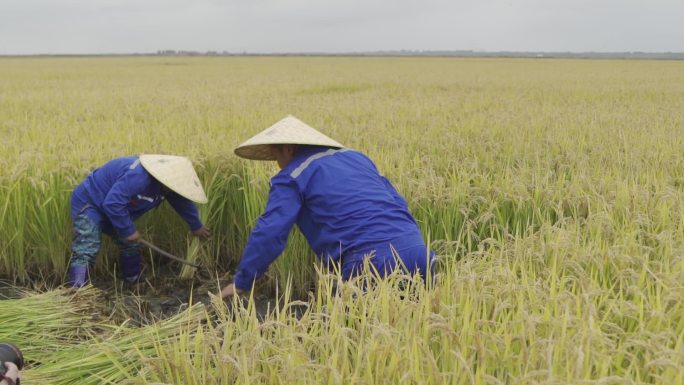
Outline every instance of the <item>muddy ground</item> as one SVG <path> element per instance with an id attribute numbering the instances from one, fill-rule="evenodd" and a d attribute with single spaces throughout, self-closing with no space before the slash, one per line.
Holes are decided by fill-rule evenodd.
<path id="1" fill-rule="evenodd" d="M 210 278 L 207 273 L 197 272 L 192 280 L 183 280 L 179 278 L 180 270 L 176 263 L 155 266 L 154 274 L 150 274 L 150 269 L 143 269 L 143 277 L 140 282 L 134 285 L 125 284 L 111 277 L 96 276 L 92 278 L 91 283 L 95 288 L 100 289 L 102 299 L 97 309 L 98 315 L 115 323 L 121 323 L 125 321 L 130 325 L 147 325 L 173 316 L 184 310 L 192 303 L 210 304 L 210 293 L 217 295 L 221 287 L 231 282 L 227 279 L 221 279 L 217 281 L 216 277 Z M 255 308 L 258 319 L 263 319 L 278 305 L 279 301 L 266 293 L 256 293 L 255 298 Z M 15 286 L 5 281 L 0 281 L 0 299 L 15 298 L 20 298 L 25 288 Z M 296 316 L 300 317 L 306 309 L 304 305 L 293 308 Z M 43 288 L 37 290 L 41 292 L 49 289 Z M 230 309 L 233 303 L 227 303 Z M 28 288 L 33 291 L 36 288 Z"/>

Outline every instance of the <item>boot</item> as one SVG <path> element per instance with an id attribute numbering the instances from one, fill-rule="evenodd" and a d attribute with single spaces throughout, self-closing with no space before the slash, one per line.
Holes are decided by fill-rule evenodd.
<path id="1" fill-rule="evenodd" d="M 121 269 L 122 277 L 124 281 L 130 284 L 136 283 L 140 280 L 141 276 L 141 258 L 140 254 L 135 255 L 120 257 Z"/>
<path id="2" fill-rule="evenodd" d="M 80 288 L 84 286 L 88 283 L 88 265 L 72 265 L 69 269 L 69 279 L 68 284 L 73 288 Z"/>

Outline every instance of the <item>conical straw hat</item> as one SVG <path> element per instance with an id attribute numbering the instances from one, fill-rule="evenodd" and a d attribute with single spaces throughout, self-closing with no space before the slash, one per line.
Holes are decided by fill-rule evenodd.
<path id="1" fill-rule="evenodd" d="M 197 203 L 207 203 L 208 199 L 190 160 L 188 158 L 180 156 L 143 154 L 139 158 L 142 165 L 154 178 L 167 187 L 185 198 Z"/>
<path id="2" fill-rule="evenodd" d="M 292 144 L 315 145 L 325 146 L 337 148 L 343 148 L 343 145 L 318 131 L 295 117 L 290 115 L 239 145 L 234 151 L 236 155 L 244 158 L 256 160 L 277 160 L 270 154 L 269 145 L 274 144 Z"/>

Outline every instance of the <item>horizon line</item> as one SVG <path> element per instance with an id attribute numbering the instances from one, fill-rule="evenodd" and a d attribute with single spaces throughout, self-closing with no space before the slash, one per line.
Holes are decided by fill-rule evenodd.
<path id="1" fill-rule="evenodd" d="M 74 57 L 139 56 L 408 56 L 431 56 L 476 57 L 499 56 L 526 57 L 574 57 L 593 56 L 598 57 L 605 56 L 609 57 L 666 58 L 679 58 L 684 59 L 684 51 L 539 51 L 529 50 L 525 51 L 507 50 L 490 51 L 484 50 L 413 50 L 407 49 L 339 52 L 313 51 L 273 52 L 252 52 L 246 51 L 238 52 L 209 50 L 205 51 L 164 49 L 151 52 L 105 53 L 48 53 L 0 54 L 0 57 Z"/>

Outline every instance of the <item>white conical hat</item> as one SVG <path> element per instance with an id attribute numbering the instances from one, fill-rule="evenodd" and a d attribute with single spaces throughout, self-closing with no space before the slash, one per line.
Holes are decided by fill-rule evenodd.
<path id="1" fill-rule="evenodd" d="M 256 160 L 276 160 L 272 156 L 268 146 L 272 144 L 292 144 L 315 145 L 325 146 L 337 148 L 343 148 L 343 145 L 318 131 L 295 117 L 290 115 L 239 145 L 234 151 L 236 155 L 244 158 Z"/>
<path id="2" fill-rule="evenodd" d="M 196 203 L 207 203 L 208 200 L 206 194 L 194 169 L 191 162 L 188 158 L 180 156 L 143 154 L 139 158 L 142 165 L 154 178 L 167 187 L 182 196 Z"/>

